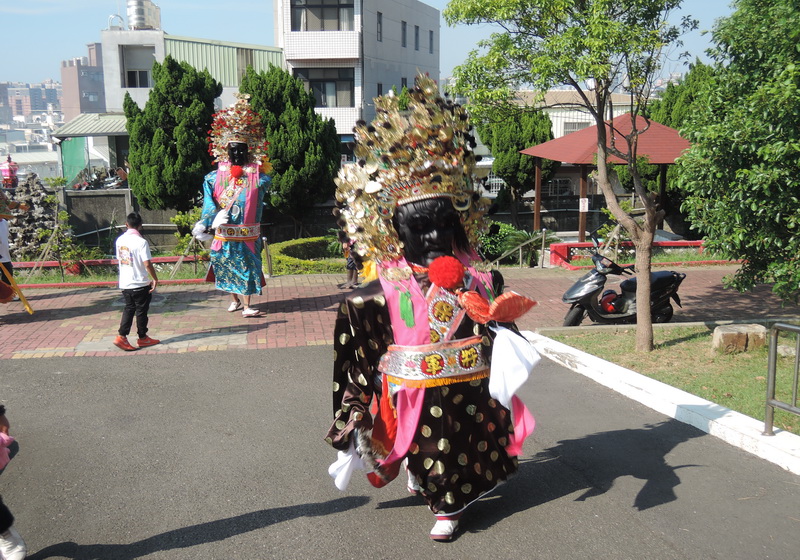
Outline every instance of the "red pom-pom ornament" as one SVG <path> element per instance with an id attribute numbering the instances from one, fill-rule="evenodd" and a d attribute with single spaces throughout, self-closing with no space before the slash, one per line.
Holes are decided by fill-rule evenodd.
<path id="1" fill-rule="evenodd" d="M 430 281 L 436 285 L 449 290 L 453 290 L 462 286 L 464 277 L 464 267 L 459 260 L 451 256 L 442 256 L 437 258 L 430 264 L 428 272 Z"/>
<path id="2" fill-rule="evenodd" d="M 240 178 L 243 174 L 243 170 L 242 166 L 236 165 L 234 165 L 230 167 L 230 175 L 236 179 Z"/>

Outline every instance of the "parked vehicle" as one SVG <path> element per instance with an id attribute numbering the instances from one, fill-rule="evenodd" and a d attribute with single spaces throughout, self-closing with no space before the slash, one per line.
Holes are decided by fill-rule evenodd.
<path id="1" fill-rule="evenodd" d="M 634 265 L 621 266 L 599 253 L 597 237 L 592 233 L 593 246 L 591 258 L 595 268 L 577 280 L 575 284 L 566 291 L 561 299 L 571 306 L 564 319 L 563 326 L 579 326 L 587 315 L 592 322 L 600 324 L 627 324 L 636 322 L 636 296 L 637 282 L 636 278 L 629 278 L 620 283 L 620 292 L 610 289 L 604 289 L 608 275 L 630 276 L 635 272 Z M 672 319 L 674 312 L 671 301 L 682 307 L 677 291 L 686 274 L 672 271 L 651 272 L 651 295 L 650 299 L 652 322 L 657 323 L 665 323 Z"/>

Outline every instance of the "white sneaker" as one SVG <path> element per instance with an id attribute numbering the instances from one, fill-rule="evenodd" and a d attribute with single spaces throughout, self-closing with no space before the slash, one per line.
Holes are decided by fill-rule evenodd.
<path id="1" fill-rule="evenodd" d="M 436 522 L 430 533 L 430 538 L 435 541 L 444 542 L 451 541 L 458 527 L 458 520 L 450 520 L 437 518 Z"/>
<path id="2" fill-rule="evenodd" d="M 27 549 L 24 541 L 12 525 L 6 532 L 0 533 L 0 556 L 5 560 L 22 560 L 26 557 Z"/>

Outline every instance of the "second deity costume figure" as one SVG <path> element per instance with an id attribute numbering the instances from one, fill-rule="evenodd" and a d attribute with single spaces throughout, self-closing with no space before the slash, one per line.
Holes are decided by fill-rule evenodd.
<path id="1" fill-rule="evenodd" d="M 204 200 L 201 219 L 192 231 L 200 240 L 211 237 L 205 232 L 210 228 L 215 229 L 210 254 L 213 276 L 217 289 L 230 293 L 232 301 L 228 310 L 232 312 L 241 309 L 243 299 L 244 307 L 242 314 L 245 318 L 261 316 L 260 311 L 250 307 L 250 295 L 261 294 L 261 289 L 265 284 L 261 259 L 262 245 L 260 225 L 264 201 L 271 181 L 267 174 L 271 169 L 267 156 L 267 144 L 260 118 L 249 106 L 247 94 L 237 94 L 238 99 L 234 105 L 217 113 L 212 124 L 209 150 L 218 164 L 217 169 L 206 175 L 203 185 Z"/>

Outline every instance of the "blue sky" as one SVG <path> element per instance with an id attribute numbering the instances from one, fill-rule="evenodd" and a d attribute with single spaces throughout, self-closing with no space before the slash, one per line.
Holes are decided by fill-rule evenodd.
<path id="1" fill-rule="evenodd" d="M 49 78 L 60 81 L 60 61 L 86 55 L 86 44 L 99 41 L 101 30 L 107 28 L 110 16 L 118 13 L 125 17 L 126 0 L 0 0 L 0 20 L 2 27 L 0 34 L 3 55 L 0 59 L 0 82 L 40 82 Z M 273 45 L 272 4 L 271 0 L 235 0 L 229 3 L 222 0 L 156 0 L 156 4 L 161 8 L 163 30 L 174 35 L 266 45 Z M 487 26 L 460 26 L 452 29 L 441 22 L 441 72 L 443 77 L 449 75 L 453 67 L 460 64 L 479 39 L 487 37 L 492 30 Z M 729 15 L 731 11 L 727 0 L 705 0 L 701 2 L 686 0 L 687 9 L 680 11 L 699 20 L 701 29 L 710 30 L 716 18 Z M 699 57 L 709 45 L 709 38 L 697 31 L 684 38 L 684 49 Z M 447 4 L 447 0 L 427 0 L 424 2 L 442 11 Z M 670 65 L 665 71 L 682 71 L 679 65 Z M 679 13 L 673 21 L 679 21 Z"/>

